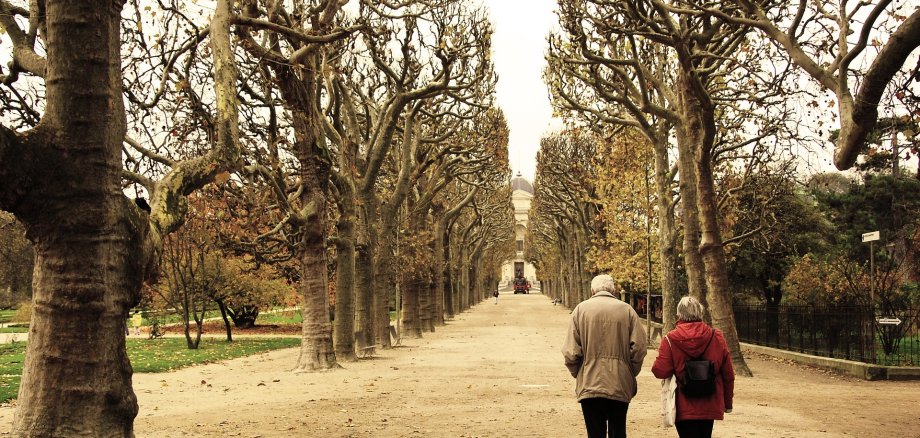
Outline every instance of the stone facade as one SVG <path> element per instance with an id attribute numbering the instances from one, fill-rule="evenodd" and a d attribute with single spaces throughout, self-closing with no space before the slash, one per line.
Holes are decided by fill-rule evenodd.
<path id="1" fill-rule="evenodd" d="M 536 274 L 535 267 L 524 259 L 524 251 L 528 243 L 525 237 L 528 224 L 528 217 L 529 211 L 534 194 L 534 189 L 530 182 L 525 179 L 518 173 L 516 177 L 512 178 L 510 182 L 512 191 L 511 197 L 514 208 L 515 227 L 514 227 L 516 239 L 517 251 L 515 257 L 511 260 L 506 261 L 502 266 L 502 281 L 507 282 L 514 278 L 516 269 L 519 270 L 523 268 L 523 276 L 533 284 L 536 280 Z"/>

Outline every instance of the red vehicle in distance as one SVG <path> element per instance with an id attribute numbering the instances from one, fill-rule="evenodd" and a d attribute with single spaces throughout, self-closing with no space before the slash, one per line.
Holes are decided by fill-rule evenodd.
<path id="1" fill-rule="evenodd" d="M 525 294 L 529 293 L 530 288 L 530 284 L 527 280 L 522 277 L 516 277 L 513 282 L 514 290 L 514 294 L 522 293 Z"/>

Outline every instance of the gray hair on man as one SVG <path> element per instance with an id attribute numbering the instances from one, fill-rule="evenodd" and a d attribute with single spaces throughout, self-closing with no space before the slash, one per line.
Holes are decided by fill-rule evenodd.
<path id="1" fill-rule="evenodd" d="M 603 291 L 611 292 L 611 293 L 615 291 L 615 282 L 611 276 L 606 274 L 602 274 L 594 277 L 591 282 L 591 288 L 592 294 L 597 293 Z"/>
<path id="2" fill-rule="evenodd" d="M 698 300 L 690 296 L 684 296 L 679 302 L 676 311 L 678 321 L 691 322 L 702 321 L 704 313 L 704 307 Z"/>

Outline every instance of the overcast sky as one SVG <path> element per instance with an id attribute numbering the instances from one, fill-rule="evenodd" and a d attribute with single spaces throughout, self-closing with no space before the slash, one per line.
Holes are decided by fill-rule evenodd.
<path id="1" fill-rule="evenodd" d="M 482 0 L 489 9 L 494 30 L 493 39 L 493 61 L 499 77 L 497 88 L 498 105 L 503 109 L 510 128 L 509 153 L 510 166 L 514 173 L 520 172 L 528 180 L 533 181 L 540 139 L 546 130 L 560 127 L 560 122 L 553 119 L 546 86 L 542 80 L 542 73 L 546 63 L 544 59 L 547 46 L 546 37 L 550 29 L 556 25 L 557 19 L 553 12 L 556 7 L 556 0 Z"/>

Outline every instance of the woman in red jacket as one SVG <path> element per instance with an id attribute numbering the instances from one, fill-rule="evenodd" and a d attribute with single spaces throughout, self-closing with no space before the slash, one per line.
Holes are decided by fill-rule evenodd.
<path id="1" fill-rule="evenodd" d="M 733 399 L 734 373 L 727 345 L 721 332 L 702 322 L 704 310 L 700 302 L 691 297 L 683 297 L 677 307 L 677 326 L 662 339 L 658 356 L 653 365 L 652 372 L 659 380 L 674 375 L 683 380 L 685 362 L 692 358 L 701 357 L 714 363 L 716 390 L 711 396 L 699 398 L 683 395 L 678 384 L 676 403 L 677 412 L 675 425 L 680 438 L 711 437 L 714 420 L 722 420 L 724 413 L 731 412 Z"/>

